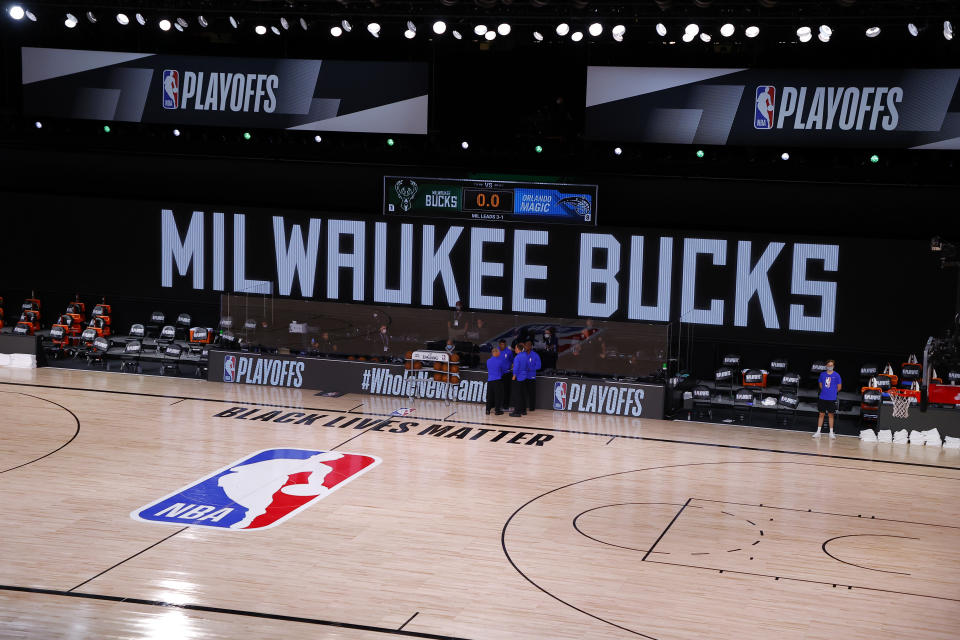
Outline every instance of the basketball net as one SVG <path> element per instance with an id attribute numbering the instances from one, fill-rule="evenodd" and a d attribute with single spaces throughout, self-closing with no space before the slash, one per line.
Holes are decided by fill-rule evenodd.
<path id="1" fill-rule="evenodd" d="M 911 402 L 911 397 L 905 394 L 901 394 L 898 390 L 892 388 L 889 394 L 893 402 L 893 408 L 892 417 L 896 418 L 905 419 L 909 417 L 909 409 Z"/>

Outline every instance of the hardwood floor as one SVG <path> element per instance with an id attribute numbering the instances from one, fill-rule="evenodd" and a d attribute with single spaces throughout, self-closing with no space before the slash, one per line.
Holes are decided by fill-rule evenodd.
<path id="1" fill-rule="evenodd" d="M 485 415 L 481 406 L 352 395 L 326 399 L 311 392 L 73 370 L 40 369 L 31 371 L 0 370 L 0 493 L 7 525 L 0 539 L 0 638 L 345 638 L 655 638 L 659 640 L 717 638 L 957 638 L 960 633 L 960 456 L 958 450 L 810 438 L 809 433 L 540 411 L 521 419 Z M 176 493 L 219 471 L 234 476 L 258 451 L 306 449 L 302 457 L 333 450 L 381 460 L 333 491 L 326 491 L 274 527 L 255 530 L 219 529 L 211 518 L 159 523 L 130 517 L 170 494 L 188 496 L 171 513 L 187 514 L 211 495 L 206 489 Z M 321 472 L 338 482 L 353 472 L 328 461 Z M 278 487 L 308 483 L 309 473 L 283 474 Z M 402 406 L 415 409 L 409 416 L 388 416 Z"/>

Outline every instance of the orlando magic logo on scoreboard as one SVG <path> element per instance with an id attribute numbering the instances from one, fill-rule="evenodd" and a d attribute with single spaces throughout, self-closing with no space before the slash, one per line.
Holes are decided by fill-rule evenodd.
<path id="1" fill-rule="evenodd" d="M 137 520 L 179 525 L 203 526 L 239 530 L 265 529 L 279 524 L 358 477 L 379 463 L 380 459 L 374 456 L 339 452 L 301 449 L 268 449 L 243 458 L 132 513 L 131 517 Z"/>
<path id="2" fill-rule="evenodd" d="M 166 69 L 162 74 L 162 107 L 169 110 L 178 109 L 180 105 L 180 80 L 178 71 Z"/>
<path id="3" fill-rule="evenodd" d="M 754 128 L 759 129 L 772 129 L 775 109 L 775 87 L 767 85 L 757 86 L 756 93 Z"/>

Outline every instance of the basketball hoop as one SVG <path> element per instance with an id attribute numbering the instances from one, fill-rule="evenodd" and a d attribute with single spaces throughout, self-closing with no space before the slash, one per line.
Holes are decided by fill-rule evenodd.
<path id="1" fill-rule="evenodd" d="M 890 388 L 889 395 L 893 403 L 893 411 L 892 416 L 895 418 L 906 419 L 909 415 L 909 409 L 911 402 L 915 401 L 919 399 L 919 392 L 911 389 L 904 389 Z"/>

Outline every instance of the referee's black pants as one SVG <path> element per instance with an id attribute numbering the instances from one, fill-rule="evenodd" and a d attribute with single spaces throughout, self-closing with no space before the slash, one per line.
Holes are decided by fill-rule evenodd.
<path id="1" fill-rule="evenodd" d="M 514 409 L 514 414 L 526 414 L 527 412 L 526 381 L 512 380 L 511 399 Z"/>
<path id="2" fill-rule="evenodd" d="M 497 380 L 488 381 L 486 399 L 486 409 L 488 412 L 493 409 L 499 412 L 503 410 L 503 394 L 504 386 L 502 378 Z"/>
<path id="3" fill-rule="evenodd" d="M 530 411 L 535 410 L 535 378 L 534 378 L 523 381 L 525 395 L 526 408 Z"/>

